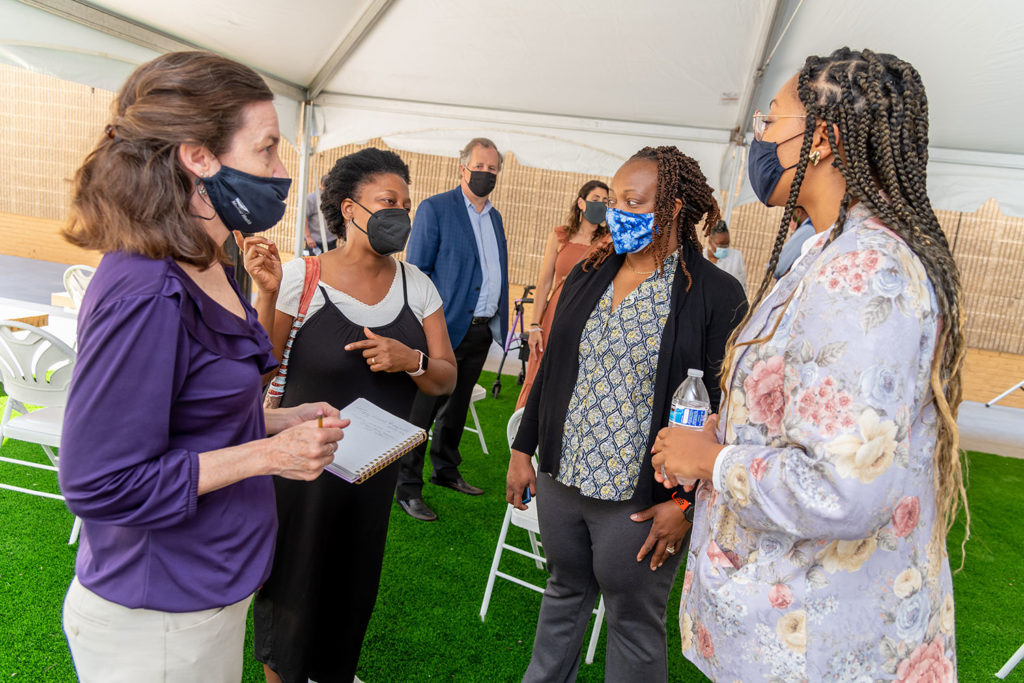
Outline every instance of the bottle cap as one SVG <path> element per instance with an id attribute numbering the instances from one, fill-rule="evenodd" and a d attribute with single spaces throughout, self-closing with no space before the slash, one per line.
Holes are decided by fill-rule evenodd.
<path id="1" fill-rule="evenodd" d="M 702 378 L 704 374 L 702 370 L 690 368 L 687 374 L 691 377 Z"/>

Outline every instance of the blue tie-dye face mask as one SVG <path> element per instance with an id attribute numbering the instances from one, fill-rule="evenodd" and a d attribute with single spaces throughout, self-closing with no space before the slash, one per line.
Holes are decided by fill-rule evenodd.
<path id="1" fill-rule="evenodd" d="M 607 208 L 605 219 L 611 235 L 614 248 L 617 254 L 635 253 L 650 245 L 657 230 L 654 224 L 654 213 L 633 213 L 613 208 Z"/>

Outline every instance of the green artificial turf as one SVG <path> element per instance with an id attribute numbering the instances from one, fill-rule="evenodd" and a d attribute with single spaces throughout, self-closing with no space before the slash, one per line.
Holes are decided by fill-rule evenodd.
<path id="1" fill-rule="evenodd" d="M 503 377 L 501 395 L 476 404 L 491 455 L 483 455 L 475 434 L 465 434 L 462 444 L 464 478 L 485 489 L 485 495 L 473 497 L 427 484 L 423 496 L 441 518 L 432 524 L 415 521 L 394 505 L 379 597 L 363 648 L 358 676 L 368 683 L 400 681 L 519 681 L 529 661 L 541 595 L 499 579 L 496 583 L 485 623 L 478 613 L 504 510 L 504 481 L 507 458 L 505 423 L 513 410 L 518 388 L 513 377 Z M 965 569 L 955 576 L 959 676 L 962 681 L 987 681 L 1024 640 L 1019 604 L 1024 580 L 1024 532 L 1020 523 L 1024 515 L 1024 461 L 971 453 L 969 489 L 972 514 L 972 532 Z M 73 573 L 75 548 L 66 545 L 73 518 L 60 502 L 0 490 L 0 680 L 74 681 L 73 667 L 61 627 L 61 603 Z M 681 583 L 678 579 L 668 607 L 669 666 L 671 681 L 704 680 L 680 654 L 677 615 Z M 56 492 L 56 476 L 52 473 L 0 463 L 0 481 Z M 541 584 L 545 575 L 528 560 L 506 552 L 502 569 Z M 46 462 L 39 447 L 8 440 L 1 454 Z M 603 681 L 604 634 L 593 665 L 581 665 L 579 681 Z M 262 668 L 251 658 L 251 624 L 243 681 L 263 681 Z M 948 539 L 954 566 L 959 563 L 960 523 Z M 525 531 L 512 528 L 509 541 L 527 546 Z M 479 382 L 489 391 L 495 375 L 486 372 Z M 1006 680 L 1024 681 L 1024 664 Z"/>

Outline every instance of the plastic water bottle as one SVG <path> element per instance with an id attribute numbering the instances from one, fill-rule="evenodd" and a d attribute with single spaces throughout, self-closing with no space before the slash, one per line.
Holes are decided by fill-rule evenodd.
<path id="1" fill-rule="evenodd" d="M 710 400 L 705 386 L 702 380 L 704 371 L 690 368 L 687 373 L 687 377 L 679 386 L 673 395 L 671 405 L 669 420 L 669 426 L 698 430 L 702 430 L 710 413 Z M 678 479 L 679 483 L 686 486 L 693 485 L 696 480 L 688 479 Z M 666 474 L 662 468 L 662 475 Z"/>
<path id="2" fill-rule="evenodd" d="M 702 430 L 710 412 L 710 402 L 708 394 L 702 379 L 703 371 L 690 368 L 687 373 L 687 378 L 679 385 L 672 398 L 669 420 L 670 426 Z"/>

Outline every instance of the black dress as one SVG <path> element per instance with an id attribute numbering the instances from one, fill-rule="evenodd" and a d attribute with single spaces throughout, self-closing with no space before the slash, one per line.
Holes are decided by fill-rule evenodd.
<path id="1" fill-rule="evenodd" d="M 310 483 L 274 477 L 279 523 L 274 563 L 270 577 L 256 595 L 254 613 L 256 659 L 270 666 L 286 683 L 305 683 L 310 678 L 321 683 L 352 683 L 365 633 L 376 600 L 392 499 L 398 474 L 395 463 L 361 484 L 351 484 L 327 472 Z M 344 351 L 344 345 L 364 339 L 363 326 L 353 323 L 331 302 L 321 286 L 325 305 L 305 322 L 296 335 L 289 360 L 288 378 L 281 405 L 285 407 L 322 400 L 340 409 L 361 396 L 399 417 L 408 415 L 417 386 L 406 373 L 372 373 L 360 351 Z M 404 304 L 395 321 L 371 330 L 422 352 L 428 351 L 422 325 L 409 306 L 404 265 L 400 263 Z"/>

